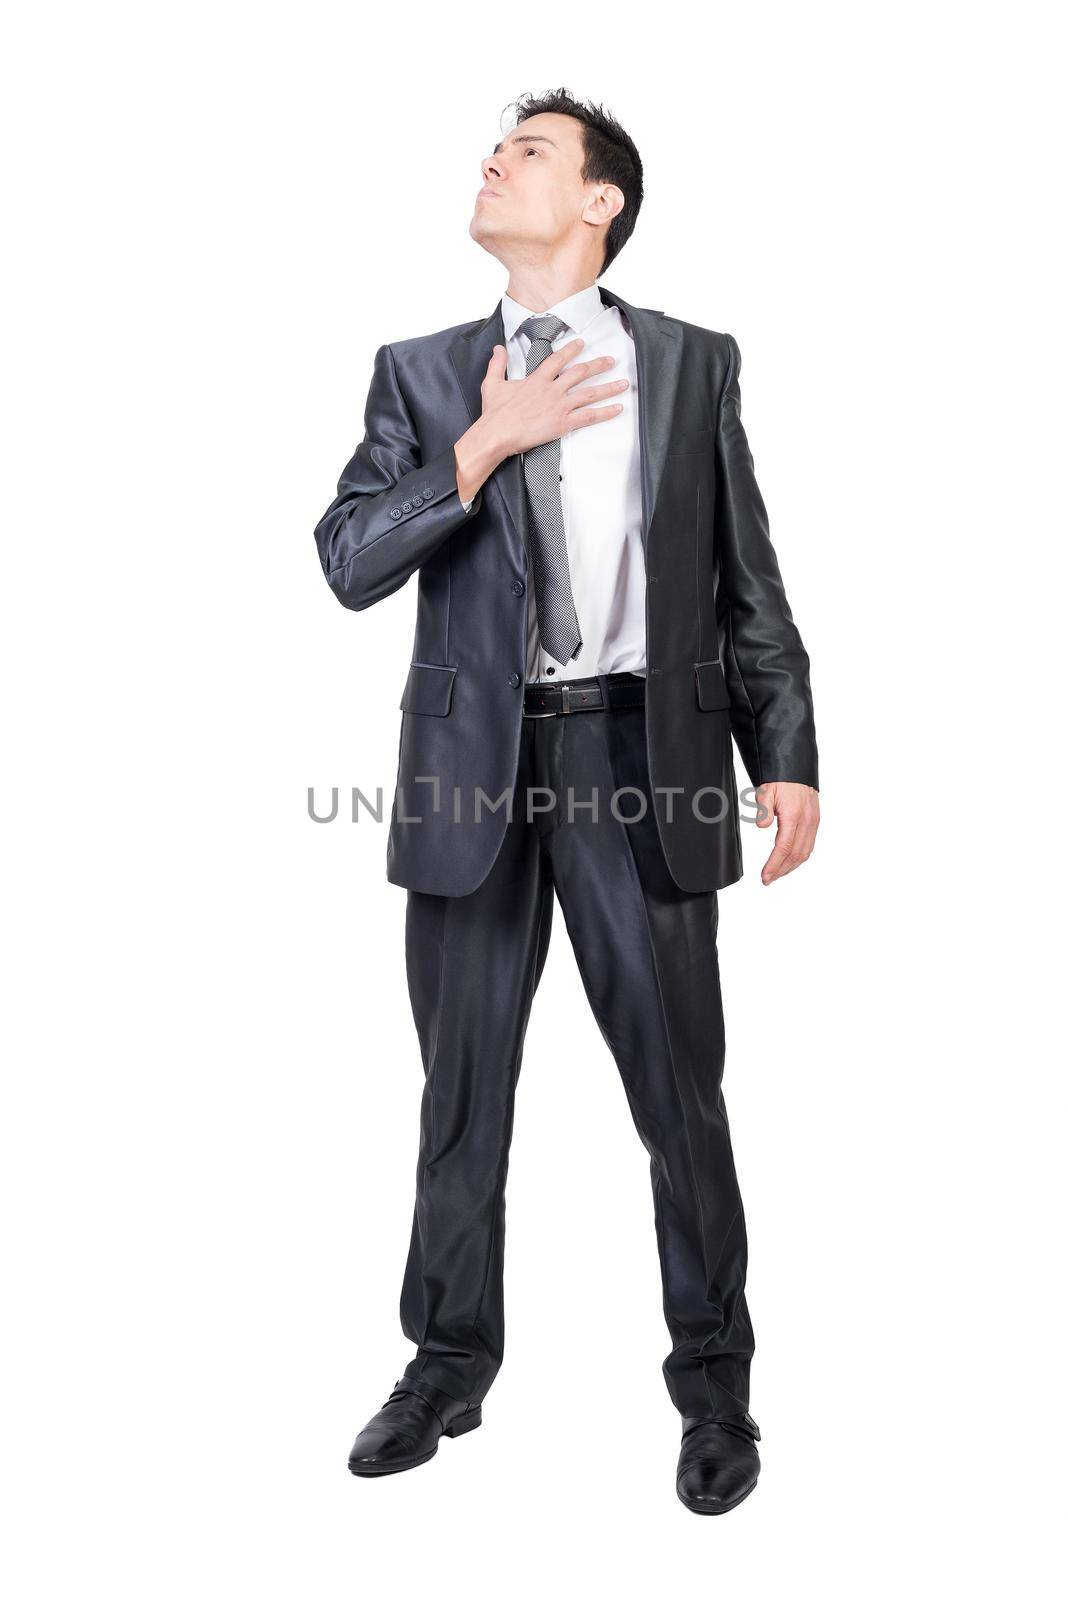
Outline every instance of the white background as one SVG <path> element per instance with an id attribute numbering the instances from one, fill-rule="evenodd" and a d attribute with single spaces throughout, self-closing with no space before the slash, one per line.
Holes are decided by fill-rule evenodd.
<path id="1" fill-rule="evenodd" d="M 1063 1332 L 1052 1287 L 1064 1259 L 1054 1191 L 1066 1128 L 1060 1012 L 1063 827 L 1063 538 L 1064 336 L 1054 8 L 1031 4 L 438 8 L 213 4 L 36 6 L 13 25 L 2 71 L 5 184 L 4 845 L 5 973 L 3 1495 L 13 1595 L 178 1596 L 611 1592 L 777 1596 L 811 1585 L 828 1595 L 1049 1593 L 1063 1446 Z M 508 1203 L 508 1353 L 479 1430 L 398 1479 L 354 1481 L 345 1455 L 409 1358 L 395 1310 L 410 1222 L 421 1071 L 403 976 L 404 892 L 384 881 L 385 826 L 310 823 L 306 787 L 392 786 L 416 585 L 359 616 L 339 608 L 323 582 L 311 534 L 356 443 L 376 346 L 490 313 L 505 283 L 466 234 L 480 168 L 517 93 L 562 83 L 613 108 L 641 147 L 648 194 L 635 235 L 605 281 L 627 300 L 735 334 L 743 356 L 743 412 L 791 601 L 813 660 L 825 822 L 813 861 L 770 891 L 757 876 L 768 842 L 746 828 L 747 876 L 721 898 L 730 1111 L 750 1233 L 754 1412 L 764 1432 L 760 1489 L 729 1518 L 694 1518 L 674 1495 L 678 1424 L 659 1371 L 666 1350 L 646 1160 L 558 923 L 523 1062 Z"/>

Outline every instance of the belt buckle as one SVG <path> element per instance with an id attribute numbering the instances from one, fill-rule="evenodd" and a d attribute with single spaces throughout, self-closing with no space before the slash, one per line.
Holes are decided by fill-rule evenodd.
<path id="1" fill-rule="evenodd" d="M 524 708 L 523 715 L 524 720 L 542 720 L 554 717 L 559 714 L 552 710 L 539 712 L 531 711 L 527 712 Z"/>
<path id="2" fill-rule="evenodd" d="M 561 684 L 559 688 L 561 696 L 561 714 L 566 715 L 571 714 L 570 695 L 570 685 L 566 684 Z"/>

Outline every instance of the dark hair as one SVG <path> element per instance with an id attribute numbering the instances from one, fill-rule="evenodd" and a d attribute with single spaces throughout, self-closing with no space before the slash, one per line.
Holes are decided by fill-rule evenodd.
<path id="1" fill-rule="evenodd" d="M 619 253 L 633 231 L 643 196 L 643 167 L 635 143 L 616 120 L 601 106 L 576 100 L 565 87 L 536 96 L 528 93 L 513 103 L 518 123 L 536 115 L 550 113 L 572 116 L 582 124 L 585 160 L 581 176 L 583 181 L 610 183 L 620 188 L 624 196 L 625 206 L 609 225 L 606 235 L 604 260 L 598 277 L 603 273 Z"/>

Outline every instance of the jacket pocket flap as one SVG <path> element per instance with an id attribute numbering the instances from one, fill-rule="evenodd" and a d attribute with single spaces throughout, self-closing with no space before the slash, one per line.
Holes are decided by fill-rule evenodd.
<path id="1" fill-rule="evenodd" d="M 402 711 L 428 715 L 443 716 L 449 714 L 456 668 L 452 666 L 413 662 L 410 668 L 400 704 Z"/>
<path id="2" fill-rule="evenodd" d="M 729 710 L 730 701 L 724 674 L 719 659 L 694 664 L 698 705 L 703 710 Z"/>

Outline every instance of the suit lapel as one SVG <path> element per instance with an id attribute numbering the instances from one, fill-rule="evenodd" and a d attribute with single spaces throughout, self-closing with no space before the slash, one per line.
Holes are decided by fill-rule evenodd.
<path id="1" fill-rule="evenodd" d="M 635 308 L 602 286 L 598 288 L 603 302 L 617 306 L 625 317 L 635 343 L 637 375 L 643 509 L 642 538 L 646 548 L 669 445 L 682 353 L 682 340 L 680 327 L 660 311 Z M 493 313 L 469 332 L 461 334 L 451 344 L 449 353 L 472 422 L 481 415 L 481 385 L 494 345 L 505 343 L 502 309 L 499 301 Z M 511 521 L 525 546 L 527 541 L 526 496 L 519 455 L 509 457 L 490 478 L 503 498 Z"/>
<path id="2" fill-rule="evenodd" d="M 599 291 L 604 302 L 619 307 L 629 326 L 635 343 L 637 374 L 643 508 L 642 538 L 646 549 L 669 444 L 682 354 L 681 328 L 661 312 L 632 306 L 602 286 Z"/>

